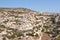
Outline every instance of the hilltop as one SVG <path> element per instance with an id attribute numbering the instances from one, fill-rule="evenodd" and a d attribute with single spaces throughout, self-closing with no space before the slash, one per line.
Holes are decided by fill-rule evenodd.
<path id="1" fill-rule="evenodd" d="M 22 8 L 0 8 L 0 40 L 6 40 L 4 39 L 9 40 L 40 40 L 41 37 L 41 40 L 60 40 L 60 14 L 58 13 L 42 12 L 39 12 L 31 10 L 32 9 Z"/>

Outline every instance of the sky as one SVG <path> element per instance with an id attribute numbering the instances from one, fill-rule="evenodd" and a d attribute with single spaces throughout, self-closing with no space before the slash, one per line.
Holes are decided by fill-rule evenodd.
<path id="1" fill-rule="evenodd" d="M 60 12 L 60 0 L 0 0 L 0 8 L 26 8 L 31 9 L 37 11 L 50 12 Z"/>

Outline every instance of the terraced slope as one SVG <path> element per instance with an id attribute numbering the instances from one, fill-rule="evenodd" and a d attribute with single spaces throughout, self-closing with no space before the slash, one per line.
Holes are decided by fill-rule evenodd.
<path id="1" fill-rule="evenodd" d="M 60 39 L 60 14 L 55 13 L 54 15 L 54 13 L 44 12 L 37 12 L 29 9 L 23 8 L 0 8 L 0 40 L 60 40 L 59 37 Z"/>

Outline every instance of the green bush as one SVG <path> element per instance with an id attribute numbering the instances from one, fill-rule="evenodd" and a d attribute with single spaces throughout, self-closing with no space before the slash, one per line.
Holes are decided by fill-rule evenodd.
<path id="1" fill-rule="evenodd" d="M 34 36 L 34 33 L 29 33 L 25 35 L 31 36 Z"/>
<path id="2" fill-rule="evenodd" d="M 56 38 L 55 40 L 60 40 L 60 38 Z"/>
<path id="3" fill-rule="evenodd" d="M 44 32 L 48 34 L 54 34 L 51 32 Z"/>
<path id="4" fill-rule="evenodd" d="M 48 26 L 44 26 L 45 29 L 47 30 L 49 27 Z"/>
<path id="5" fill-rule="evenodd" d="M 18 37 L 23 36 L 25 36 L 20 32 L 15 32 L 14 34 Z"/>
<path id="6" fill-rule="evenodd" d="M 3 40 L 6 40 L 5 36 L 4 38 L 3 36 Z"/>
<path id="7" fill-rule="evenodd" d="M 26 35 L 34 37 L 38 37 L 38 34 L 34 35 L 34 33 L 30 33 L 26 34 Z"/>
<path id="8" fill-rule="evenodd" d="M 6 35 L 6 37 L 10 39 L 11 38 L 15 38 L 17 36 L 18 37 L 25 36 L 20 32 L 15 32 L 15 30 L 11 36 Z"/>
<path id="9" fill-rule="evenodd" d="M 0 25 L 1 28 L 5 28 L 5 26 L 4 25 Z"/>
<path id="10" fill-rule="evenodd" d="M 57 22 L 57 25 L 60 25 L 60 22 Z"/>
<path id="11" fill-rule="evenodd" d="M 6 23 L 10 20 L 6 19 L 8 20 L 3 21 L 3 23 Z"/>

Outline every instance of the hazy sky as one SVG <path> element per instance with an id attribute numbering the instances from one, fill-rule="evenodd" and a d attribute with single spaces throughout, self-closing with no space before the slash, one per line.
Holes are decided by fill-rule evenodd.
<path id="1" fill-rule="evenodd" d="M 18 8 L 22 7 L 23 8 L 27 8 L 38 11 L 42 11 L 53 12 L 60 12 L 60 0 L 0 0 L 0 7 L 6 8 L 4 7 L 8 8 L 6 7 L 11 8 Z"/>

